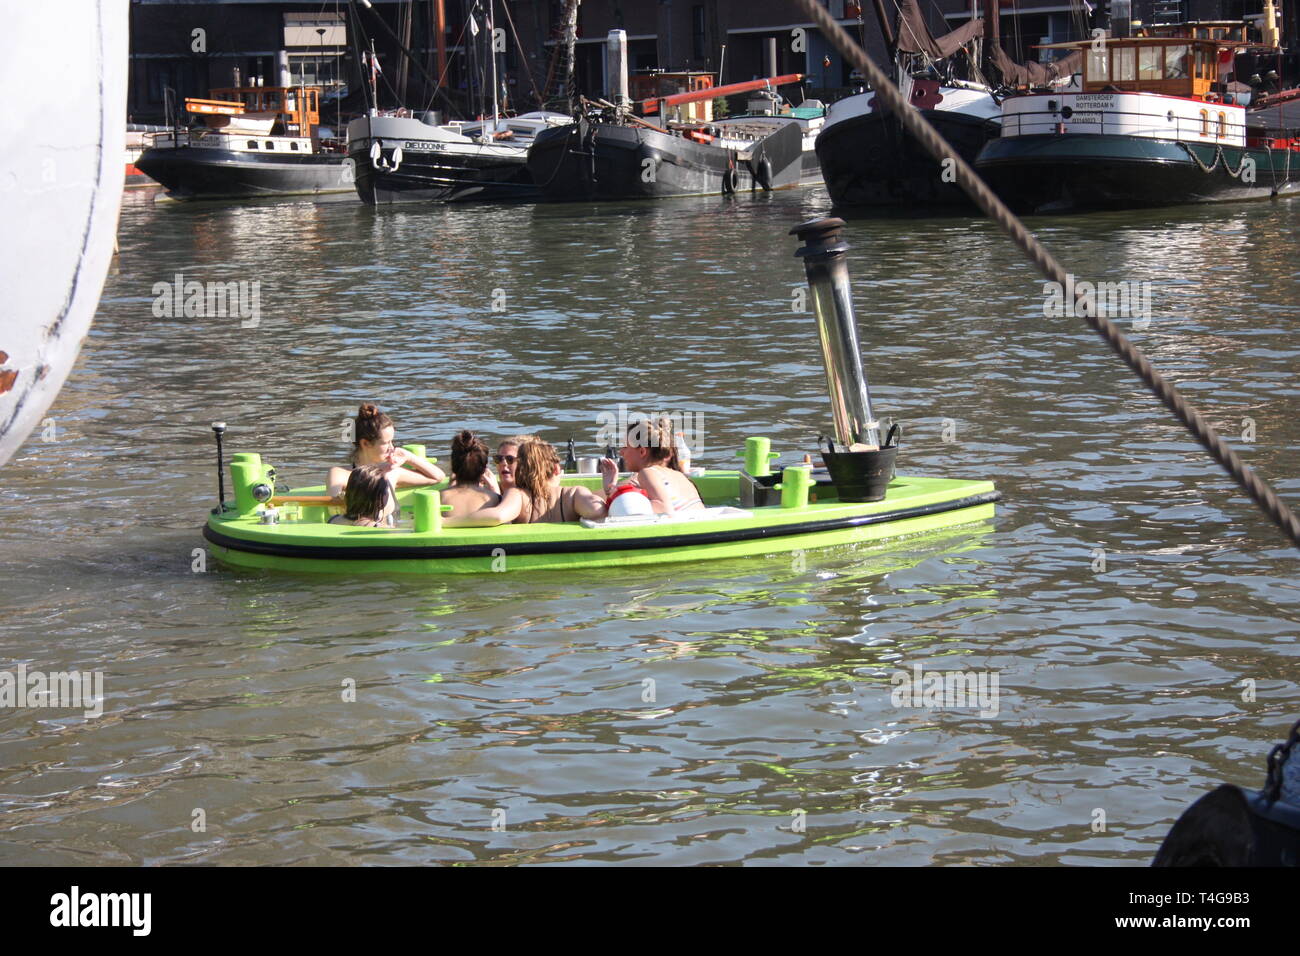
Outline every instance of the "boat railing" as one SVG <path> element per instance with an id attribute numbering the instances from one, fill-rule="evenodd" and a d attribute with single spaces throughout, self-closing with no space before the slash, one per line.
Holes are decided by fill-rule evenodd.
<path id="1" fill-rule="evenodd" d="M 150 134 L 149 145 L 158 148 L 168 148 L 193 145 L 197 142 L 219 140 L 225 137 L 244 134 L 233 134 L 225 130 L 215 130 L 204 127 L 199 127 L 194 129 L 182 128 L 178 130 L 167 130 Z"/>
<path id="2" fill-rule="evenodd" d="M 1219 123 L 1218 104 L 1207 102 L 1202 109 L 1205 115 L 1201 117 L 1189 117 L 1176 114 L 1160 117 L 1141 112 L 1107 109 L 1103 110 L 1077 109 L 1066 115 L 1060 110 L 1018 111 L 1004 115 L 1002 136 L 1009 137 L 1052 132 L 1067 124 L 1073 126 L 1072 132 L 1087 133 L 1137 136 L 1152 138 L 1210 142 L 1237 146 L 1243 145 L 1247 132 L 1246 122 L 1234 122 L 1225 112 L 1223 124 Z M 1096 121 L 1076 119 L 1081 114 L 1097 117 Z"/>

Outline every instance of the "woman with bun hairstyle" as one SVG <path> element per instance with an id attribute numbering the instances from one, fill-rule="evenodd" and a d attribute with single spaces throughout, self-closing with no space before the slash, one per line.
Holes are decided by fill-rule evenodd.
<path id="1" fill-rule="evenodd" d="M 513 487 L 503 492 L 500 503 L 493 507 L 481 508 L 452 522 L 452 526 L 479 527 L 510 523 L 559 523 L 575 521 L 584 518 L 599 520 L 607 514 L 604 501 L 588 489 L 580 486 L 562 487 L 560 479 L 562 466 L 555 448 L 547 442 L 531 437 L 519 444 Z"/>
<path id="2" fill-rule="evenodd" d="M 463 430 L 453 438 L 451 453 L 452 482 L 441 494 L 441 503 L 453 509 L 444 516 L 444 523 L 468 516 L 481 509 L 493 507 L 500 503 L 501 497 L 494 477 L 487 466 L 489 454 L 486 444 L 469 430 Z"/>
<path id="3" fill-rule="evenodd" d="M 627 438 L 621 453 L 627 469 L 635 475 L 621 484 L 618 480 L 618 464 L 610 458 L 602 459 L 600 467 L 608 506 L 623 494 L 643 494 L 649 500 L 652 511 L 657 514 L 674 514 L 703 508 L 704 504 L 694 483 L 679 469 L 677 437 L 673 432 L 671 419 L 662 416 L 656 423 L 646 420 L 629 422 Z"/>
<path id="4" fill-rule="evenodd" d="M 442 482 L 446 476 L 444 472 L 425 458 L 395 446 L 395 429 L 391 418 L 371 403 L 361 405 L 354 422 L 354 445 L 351 455 L 352 468 L 335 467 L 330 469 L 327 479 L 328 494 L 337 498 L 343 494 L 351 470 L 355 467 L 386 463 L 394 468 L 390 479 L 395 487 L 423 486 Z"/>
<path id="5" fill-rule="evenodd" d="M 367 527 L 392 527 L 391 517 L 397 509 L 390 477 L 392 466 L 386 463 L 357 466 L 349 473 L 344 494 L 344 513 L 330 518 L 328 522 Z"/>

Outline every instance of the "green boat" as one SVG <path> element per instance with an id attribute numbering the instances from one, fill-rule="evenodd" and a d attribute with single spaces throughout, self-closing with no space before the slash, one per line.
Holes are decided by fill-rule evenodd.
<path id="1" fill-rule="evenodd" d="M 210 513 L 203 533 L 217 559 L 229 565 L 303 572 L 440 574 L 493 572 L 521 569 L 584 569 L 749 557 L 899 538 L 992 519 L 999 495 L 990 481 L 895 475 L 899 428 L 892 426 L 882 440 L 863 372 L 848 280 L 842 219 L 821 219 L 791 229 L 806 243 L 796 254 L 803 259 L 818 329 L 834 422 L 834 441 L 820 436 L 816 445 L 825 467 L 815 470 L 810 456 L 774 474 L 769 439 L 747 438 L 742 470 L 705 471 L 694 479 L 706 508 L 680 515 L 606 519 L 600 522 L 514 524 L 483 528 L 444 528 L 440 492 L 435 488 L 404 489 L 396 493 L 402 519 L 396 529 L 327 523 L 338 508 L 318 486 L 276 495 L 275 473 L 254 453 L 237 454 L 230 464 L 235 502 L 226 501 L 221 446 L 224 423 L 216 423 L 220 505 Z M 599 475 L 566 475 L 561 483 L 601 490 Z M 407 446 L 423 456 L 423 446 Z"/>
<path id="2" fill-rule="evenodd" d="M 216 558 L 229 565 L 300 572 L 441 574 L 531 569 L 581 569 L 756 556 L 895 538 L 991 519 L 999 496 L 989 481 L 895 476 L 882 502 L 840 502 L 832 485 L 811 484 L 806 504 L 740 508 L 743 475 L 737 471 L 717 471 L 695 478 L 709 512 L 687 520 L 610 521 L 600 524 L 512 524 L 486 528 L 442 528 L 437 490 L 405 488 L 397 493 L 403 519 L 396 530 L 325 523 L 336 508 L 288 500 L 325 494 L 323 487 L 299 489 L 270 503 L 292 511 L 294 519 L 262 524 L 262 503 L 244 515 L 234 506 L 210 514 L 203 534 Z M 563 484 L 583 484 L 599 492 L 600 477 L 574 475 L 564 477 Z"/>

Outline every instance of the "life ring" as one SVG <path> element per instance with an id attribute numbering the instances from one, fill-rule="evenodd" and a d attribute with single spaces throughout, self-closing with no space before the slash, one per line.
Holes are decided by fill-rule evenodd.
<path id="1" fill-rule="evenodd" d="M 758 183 L 764 191 L 771 191 L 773 187 L 773 168 L 769 159 L 765 156 L 759 159 L 757 170 L 756 177 Z"/>
<path id="2" fill-rule="evenodd" d="M 733 167 L 729 167 L 723 172 L 721 186 L 724 194 L 733 194 L 737 191 L 739 183 L 739 175 L 737 170 Z"/>

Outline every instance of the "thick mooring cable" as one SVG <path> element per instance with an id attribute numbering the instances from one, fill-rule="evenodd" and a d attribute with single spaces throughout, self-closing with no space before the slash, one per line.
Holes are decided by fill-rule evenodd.
<path id="1" fill-rule="evenodd" d="M 848 62 L 866 77 L 875 93 L 906 129 L 942 165 L 946 160 L 956 173 L 956 181 L 979 207 L 1000 226 L 1048 279 L 1068 287 L 1067 271 L 1006 205 L 995 195 L 973 169 L 903 97 L 899 89 L 831 17 L 827 9 L 815 0 L 796 0 L 801 8 Z M 1091 301 L 1075 309 L 1139 377 L 1296 546 L 1300 548 L 1300 521 L 1273 488 L 1250 469 L 1194 407 L 1155 369 L 1139 349 L 1107 317 L 1094 315 Z M 1082 290 L 1076 301 L 1083 298 Z"/>

